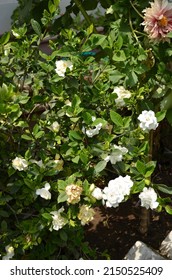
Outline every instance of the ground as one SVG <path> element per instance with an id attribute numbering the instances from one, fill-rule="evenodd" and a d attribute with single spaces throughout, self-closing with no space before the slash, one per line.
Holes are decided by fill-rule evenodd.
<path id="1" fill-rule="evenodd" d="M 109 256 L 110 259 L 114 260 L 118 260 L 123 259 L 126 254 L 136 241 L 140 240 L 151 246 L 153 248 L 158 250 L 161 243 L 168 234 L 172 229 L 172 216 L 163 212 L 163 213 L 152 212 L 149 228 L 147 235 L 142 235 L 139 231 L 139 207 L 131 205 L 131 201 L 126 202 L 121 204 L 118 209 L 99 207 L 95 208 L 96 212 L 95 217 L 93 221 L 86 229 L 85 239 L 87 240 L 92 248 L 96 249 L 98 255 L 100 259 L 105 259 Z"/>
<path id="2" fill-rule="evenodd" d="M 167 214 L 165 211 L 159 213 L 155 211 L 151 211 L 151 216 L 148 233 L 144 235 L 139 232 L 140 219 L 139 216 L 141 209 L 138 198 L 134 197 L 132 201 L 130 200 L 120 204 L 119 208 L 106 208 L 102 206 L 95 208 L 96 214 L 94 220 L 86 227 L 85 238 L 89 243 L 92 248 L 96 249 L 99 258 L 104 259 L 109 258 L 113 260 L 118 260 L 123 259 L 126 254 L 136 241 L 142 241 L 153 248 L 158 250 L 161 243 L 172 229 L 172 215 Z M 152 178 L 155 183 L 162 183 L 172 187 L 172 141 L 171 143 L 172 129 L 165 121 L 160 130 L 158 142 L 155 146 L 155 160 L 157 160 L 157 168 Z M 171 194 L 166 196 L 171 197 Z"/>

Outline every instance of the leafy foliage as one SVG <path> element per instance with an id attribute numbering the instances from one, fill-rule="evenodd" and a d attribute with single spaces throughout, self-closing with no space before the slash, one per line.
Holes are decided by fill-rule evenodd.
<path id="1" fill-rule="evenodd" d="M 60 1 L 19 1 L 20 5 L 16 13 L 24 16 L 23 25 L 19 27 L 19 22 L 15 21 L 10 32 L 3 35 L 0 40 L 0 61 L 1 65 L 0 88 L 0 155 L 1 171 L 0 194 L 0 212 L 1 222 L 0 226 L 1 252 L 5 256 L 5 246 L 11 243 L 15 250 L 15 258 L 24 259 L 60 259 L 96 258 L 96 254 L 84 242 L 84 229 L 81 223 L 79 212 L 82 205 L 95 206 L 101 203 L 91 194 L 100 181 L 103 189 L 109 180 L 121 176 L 129 175 L 134 183 L 130 195 L 124 199 L 130 198 L 134 194 L 138 194 L 147 186 L 151 186 L 158 194 L 159 210 L 164 210 L 171 214 L 171 187 L 162 185 L 157 185 L 151 182 L 151 177 L 156 167 L 156 159 L 150 156 L 154 143 L 153 132 L 146 133 L 139 127 L 138 116 L 144 110 L 154 110 L 159 123 L 167 116 L 168 121 L 172 124 L 171 107 L 166 105 L 172 101 L 168 97 L 171 92 L 171 51 L 169 43 L 152 44 L 148 39 L 140 24 L 142 19 L 139 15 L 149 2 L 134 1 L 130 4 L 123 0 L 115 1 L 81 1 L 85 10 L 94 9 L 99 2 L 105 9 L 111 7 L 112 13 L 104 15 L 105 34 L 94 33 L 93 24 L 84 29 L 71 29 L 61 17 L 64 28 L 58 29 L 59 19 L 55 19 Z M 82 192 L 78 203 L 69 203 L 66 187 L 71 185 L 81 186 Z M 116 101 L 118 97 L 114 91 L 114 87 L 123 87 L 131 92 L 131 97 L 123 100 L 125 105 L 120 107 Z M 57 60 L 72 61 L 73 69 L 66 68 L 64 76 L 57 75 L 55 63 Z M 58 231 L 52 229 L 53 222 L 52 211 L 60 211 L 62 220 L 68 222 Z M 36 190 L 43 188 L 48 181 L 52 198 L 48 200 L 36 195 Z M 27 168 L 17 167 L 12 162 L 17 157 L 27 162 Z M 79 12 L 72 0 L 64 16 L 69 18 L 71 11 Z M 116 159 L 119 152 L 116 146 L 127 149 L 121 158 Z M 42 42 L 48 41 L 49 53 L 42 51 Z M 46 39 L 56 30 L 58 34 L 55 39 Z M 41 4 L 42 9 L 39 15 L 35 16 Z M 30 15 L 25 13 L 26 9 L 32 11 Z M 170 197 L 161 197 L 162 193 Z"/>

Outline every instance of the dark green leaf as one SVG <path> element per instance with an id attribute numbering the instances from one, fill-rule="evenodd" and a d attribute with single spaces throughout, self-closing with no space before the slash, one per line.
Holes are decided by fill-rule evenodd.
<path id="1" fill-rule="evenodd" d="M 33 29 L 38 36 L 40 36 L 42 32 L 41 31 L 41 26 L 40 25 L 36 20 L 32 19 L 31 20 L 31 24 Z"/>

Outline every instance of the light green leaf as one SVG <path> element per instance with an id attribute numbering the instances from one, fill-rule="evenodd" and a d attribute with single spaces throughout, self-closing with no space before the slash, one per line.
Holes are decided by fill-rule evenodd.
<path id="1" fill-rule="evenodd" d="M 113 123 L 117 125 L 118 126 L 123 126 L 123 120 L 121 116 L 121 115 L 118 114 L 118 113 L 111 110 L 110 113 L 110 117 Z"/>
<path id="2" fill-rule="evenodd" d="M 107 162 L 105 161 L 100 161 L 95 167 L 95 171 L 96 173 L 100 173 L 103 169 L 104 171 L 105 166 L 106 168 Z"/>
<path id="3" fill-rule="evenodd" d="M 57 201 L 59 202 L 57 203 L 61 203 L 67 201 L 68 197 L 66 193 L 67 192 L 61 192 L 58 197 Z"/>

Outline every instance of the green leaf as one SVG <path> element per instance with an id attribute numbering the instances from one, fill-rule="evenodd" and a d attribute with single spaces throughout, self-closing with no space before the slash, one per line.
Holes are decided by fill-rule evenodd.
<path id="1" fill-rule="evenodd" d="M 95 167 L 95 171 L 96 173 L 100 173 L 103 169 L 104 171 L 105 166 L 106 168 L 107 162 L 105 161 L 100 161 Z"/>
<path id="2" fill-rule="evenodd" d="M 166 205 L 165 208 L 166 212 L 171 215 L 172 215 L 172 207 L 168 205 Z"/>
<path id="3" fill-rule="evenodd" d="M 78 155 L 72 159 L 72 163 L 73 162 L 77 164 L 79 162 L 80 156 Z"/>
<path id="4" fill-rule="evenodd" d="M 51 0 L 49 0 L 48 3 L 48 8 L 50 13 L 53 14 L 56 10 L 57 9 L 55 5 L 53 4 Z"/>
<path id="5" fill-rule="evenodd" d="M 165 110 L 163 111 L 161 111 L 156 113 L 156 117 L 158 122 L 162 121 L 166 116 L 167 111 Z"/>
<path id="6" fill-rule="evenodd" d="M 69 133 L 69 136 L 70 140 L 74 140 L 74 139 L 78 140 L 82 140 L 83 137 L 81 136 L 79 132 L 73 130 L 72 132 L 72 129 Z"/>
<path id="7" fill-rule="evenodd" d="M 38 36 L 40 36 L 42 32 L 41 31 L 41 26 L 40 25 L 36 20 L 32 19 L 31 20 L 31 24 L 33 29 Z"/>
<path id="8" fill-rule="evenodd" d="M 154 184 L 155 187 L 160 191 L 164 193 L 172 195 L 172 187 L 167 186 L 164 184 Z"/>
<path id="9" fill-rule="evenodd" d="M 7 229 L 8 227 L 7 223 L 4 219 L 1 223 L 1 228 L 2 232 L 7 232 Z"/>
<path id="10" fill-rule="evenodd" d="M 136 167 L 139 172 L 143 175 L 144 175 L 146 170 L 146 166 L 145 163 L 142 162 L 138 160 L 136 163 Z"/>
<path id="11" fill-rule="evenodd" d="M 35 136 L 36 139 L 38 139 L 42 137 L 45 133 L 44 131 L 39 131 Z"/>
<path id="12" fill-rule="evenodd" d="M 146 172 L 144 176 L 146 177 L 144 178 L 147 178 L 151 176 L 155 169 L 156 165 L 156 161 L 151 161 L 147 163 L 146 166 Z"/>
<path id="13" fill-rule="evenodd" d="M 7 44 L 10 38 L 10 32 L 7 32 L 3 34 L 0 39 L 0 44 L 3 45 Z"/>
<path id="14" fill-rule="evenodd" d="M 123 120 L 121 116 L 121 115 L 118 114 L 118 113 L 111 110 L 110 113 L 110 117 L 113 123 L 117 125 L 118 126 L 123 126 Z"/>
<path id="15" fill-rule="evenodd" d="M 123 50 L 119 50 L 115 52 L 112 58 L 113 60 L 118 62 L 123 61 L 127 60 L 126 59 L 125 52 Z"/>
<path id="16" fill-rule="evenodd" d="M 116 70 L 117 71 L 114 71 L 111 75 L 110 73 L 109 80 L 115 84 L 119 82 L 117 81 L 120 81 L 124 76 L 124 75 L 120 73 L 120 72 Z"/>
<path id="17" fill-rule="evenodd" d="M 52 218 L 51 214 L 47 213 L 43 213 L 42 216 L 43 217 L 47 220 L 52 220 Z"/>
<path id="18" fill-rule="evenodd" d="M 92 24 L 87 28 L 86 32 L 88 36 L 92 34 L 94 29 L 94 25 Z"/>
<path id="19" fill-rule="evenodd" d="M 33 126 L 33 134 L 34 136 L 38 133 L 39 129 L 39 125 L 38 124 L 35 124 L 34 128 Z"/>
<path id="20" fill-rule="evenodd" d="M 128 87 L 132 87 L 138 82 L 138 78 L 135 72 L 133 71 L 129 71 L 128 73 L 128 77 L 127 75 L 125 82 L 126 80 L 126 86 Z"/>
<path id="21" fill-rule="evenodd" d="M 59 202 L 57 203 L 61 203 L 67 201 L 68 197 L 66 193 L 67 192 L 61 192 L 58 197 L 57 201 Z"/>
<path id="22" fill-rule="evenodd" d="M 30 135 L 24 134 L 20 137 L 23 139 L 30 141 L 34 140 L 33 139 Z"/>
<path id="23" fill-rule="evenodd" d="M 0 211 L 0 216 L 3 217 L 9 217 L 9 215 L 7 211 L 1 210 Z"/>
<path id="24" fill-rule="evenodd" d="M 67 233 L 63 230 L 62 229 L 59 233 L 61 239 L 66 242 L 68 239 Z"/>
<path id="25" fill-rule="evenodd" d="M 172 38 L 172 32 L 170 32 L 166 34 L 166 37 L 171 38 Z"/>

